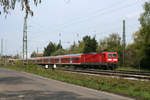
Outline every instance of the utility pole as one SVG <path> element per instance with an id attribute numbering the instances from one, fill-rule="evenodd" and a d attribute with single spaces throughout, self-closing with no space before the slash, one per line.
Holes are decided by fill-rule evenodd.
<path id="1" fill-rule="evenodd" d="M 77 32 L 77 41 L 78 39 L 77 43 L 79 40 L 79 34 Z"/>
<path id="2" fill-rule="evenodd" d="M 125 20 L 123 20 L 123 67 L 125 64 L 125 53 L 126 41 L 125 28 Z"/>
<path id="3" fill-rule="evenodd" d="M 37 55 L 38 53 L 38 47 L 37 49 Z"/>
<path id="4" fill-rule="evenodd" d="M 1 63 L 3 60 L 3 39 L 1 39 Z"/>
<path id="5" fill-rule="evenodd" d="M 61 44 L 61 33 L 59 33 L 59 44 Z"/>
<path id="6" fill-rule="evenodd" d="M 23 59 L 26 59 L 26 62 L 28 57 L 27 43 L 27 23 L 28 13 L 26 9 L 26 14 L 24 18 L 24 22 L 23 31 Z"/>

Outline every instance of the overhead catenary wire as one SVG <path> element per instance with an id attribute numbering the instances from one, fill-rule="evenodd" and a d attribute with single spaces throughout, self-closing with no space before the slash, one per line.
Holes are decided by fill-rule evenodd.
<path id="1" fill-rule="evenodd" d="M 96 17 L 100 15 L 102 16 L 103 14 L 103 16 L 107 14 L 113 13 L 121 9 L 127 8 L 133 6 L 135 6 L 133 5 L 137 3 L 137 1 L 131 4 L 124 5 L 116 9 L 117 8 L 113 9 L 112 10 L 113 7 L 110 7 L 109 9 L 107 8 L 103 8 L 96 11 L 92 14 L 92 12 L 89 17 L 80 18 L 82 17 L 72 20 L 73 21 L 69 21 L 69 23 L 66 23 L 55 26 L 58 28 L 51 28 L 54 30 L 59 30 L 59 26 L 60 27 L 64 29 L 65 27 L 69 27 L 74 26 L 71 24 L 76 24 L 77 23 L 78 24 L 86 21 L 90 19 L 92 19 L 89 21 L 93 20 L 95 20 L 91 18 Z M 49 29 L 52 29 L 48 27 L 46 27 Z M 39 26 L 39 24 L 34 24 L 37 25 Z M 42 28 L 40 24 L 40 28 L 41 27 L 40 29 Z M 108 9 L 109 11 L 106 10 Z M 114 6 L 114 4 L 112 5 Z"/>
<path id="2" fill-rule="evenodd" d="M 38 34 L 39 34 L 39 35 L 45 31 L 44 27 L 45 28 L 48 28 L 50 30 L 48 31 L 56 30 L 60 32 L 62 32 L 58 30 L 62 30 L 62 26 L 64 30 L 66 26 L 67 28 L 70 27 L 75 26 L 73 25 L 77 23 L 78 24 L 87 22 L 85 21 L 91 19 L 90 22 L 92 20 L 96 20 L 92 17 L 97 17 L 101 15 L 102 16 L 112 13 L 116 13 L 114 12 L 120 11 L 120 9 L 124 9 L 129 7 L 136 6 L 134 5 L 138 2 L 135 2 L 131 4 L 125 4 L 127 5 L 120 6 L 116 8 L 110 8 L 112 9 L 109 8 L 108 10 L 106 9 L 100 11 L 93 15 L 91 13 L 91 15 L 87 17 L 77 18 L 75 21 L 74 19 L 72 23 L 67 23 L 59 25 L 58 26 L 58 28 L 54 28 L 57 27 L 57 26 L 53 26 L 53 28 L 45 27 L 42 25 L 36 23 L 38 22 L 34 23 L 33 21 L 33 24 L 38 25 L 36 26 L 41 27 L 37 29 L 39 30 L 40 29 L 40 31 L 36 32 L 32 32 Z"/>
<path id="3" fill-rule="evenodd" d="M 94 16 L 88 17 L 86 19 L 75 21 L 77 22 L 66 24 L 68 25 L 62 26 L 63 30 L 66 26 L 67 28 L 73 26 L 72 24 L 77 24 L 75 23 L 79 24 L 90 20 L 91 21 L 92 20 L 96 20 L 92 17 L 99 17 L 96 15 L 92 15 Z M 119 11 L 121 9 L 127 8 L 132 6 L 136 6 L 133 4 L 137 4 L 135 3 L 127 5 L 126 5 L 122 7 L 115 9 L 113 9 L 109 11 L 103 12 L 97 15 L 105 16 L 104 15 L 112 13 L 116 13 L 116 11 Z M 126 7 L 126 6 L 127 6 L 128 7 Z"/>

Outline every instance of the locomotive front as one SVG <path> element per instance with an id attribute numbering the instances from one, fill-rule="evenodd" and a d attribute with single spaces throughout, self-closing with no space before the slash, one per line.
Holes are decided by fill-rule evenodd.
<path id="1" fill-rule="evenodd" d="M 104 56 L 104 62 L 108 68 L 115 69 L 117 68 L 118 64 L 118 53 L 116 52 L 104 52 L 103 56 L 104 54 L 103 58 Z"/>

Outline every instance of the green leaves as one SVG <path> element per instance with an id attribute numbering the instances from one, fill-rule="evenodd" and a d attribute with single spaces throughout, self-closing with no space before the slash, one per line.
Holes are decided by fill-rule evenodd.
<path id="1" fill-rule="evenodd" d="M 142 32 L 140 31 L 139 35 L 138 33 L 139 37 L 137 39 L 141 40 L 141 43 L 139 51 L 140 51 L 139 55 L 141 55 L 141 63 L 143 64 L 141 64 L 143 68 L 149 68 L 150 64 L 149 59 L 150 61 L 150 2 L 145 2 L 144 7 L 144 13 L 142 13 L 139 19 L 141 25 L 142 31 Z M 135 43 L 140 43 L 136 41 L 135 41 Z"/>
<path id="2" fill-rule="evenodd" d="M 122 47 L 121 44 L 121 37 L 118 35 L 120 34 L 114 33 L 112 34 L 111 34 L 107 37 L 104 39 L 100 41 L 99 48 L 100 51 L 110 51 L 121 52 Z"/>
<path id="3" fill-rule="evenodd" d="M 0 10 L 0 15 L 2 12 L 7 15 L 11 9 L 12 10 L 15 9 L 16 4 L 19 3 L 21 4 L 21 9 L 24 10 L 25 10 L 29 13 L 30 13 L 31 16 L 33 16 L 33 12 L 30 8 L 31 3 L 30 0 L 0 0 L 0 4 L 3 9 L 4 10 Z M 32 2 L 32 4 L 33 2 L 35 6 L 36 5 L 37 6 L 40 2 L 41 4 L 41 0 L 31 0 Z"/>
<path id="4" fill-rule="evenodd" d="M 121 59 L 122 57 L 122 46 L 121 39 L 120 35 L 116 33 L 113 33 L 111 34 L 107 37 L 100 41 L 97 51 L 98 52 L 108 51 L 109 52 L 118 52 L 119 56 L 119 60 L 122 61 Z"/>
<path id="5" fill-rule="evenodd" d="M 96 37 L 91 38 L 90 36 L 85 36 L 84 38 L 83 36 L 83 41 L 84 45 L 83 52 L 84 53 L 96 52 L 96 51 L 98 44 L 96 39 L 94 38 Z"/>
<path id="6" fill-rule="evenodd" d="M 32 51 L 31 57 L 36 57 L 37 55 L 35 51 L 33 53 Z"/>
<path id="7" fill-rule="evenodd" d="M 44 48 L 44 56 L 51 56 L 52 54 L 53 53 L 60 49 L 62 49 L 62 45 L 59 43 L 58 45 L 52 42 L 51 42 L 47 45 L 48 46 Z"/>

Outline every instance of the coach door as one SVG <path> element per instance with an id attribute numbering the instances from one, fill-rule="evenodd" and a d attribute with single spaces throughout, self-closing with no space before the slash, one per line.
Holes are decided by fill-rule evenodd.
<path id="1" fill-rule="evenodd" d="M 70 58 L 70 62 L 72 65 L 72 58 Z"/>
<path id="2" fill-rule="evenodd" d="M 100 54 L 99 59 L 99 64 L 101 64 L 102 60 L 102 56 Z"/>
<path id="3" fill-rule="evenodd" d="M 105 63 L 105 53 L 103 53 L 102 56 L 102 63 Z"/>
<path id="4" fill-rule="evenodd" d="M 83 56 L 81 56 L 81 63 L 84 64 L 85 62 L 85 57 Z"/>
<path id="5" fill-rule="evenodd" d="M 61 63 L 61 58 L 59 58 L 59 63 Z"/>

